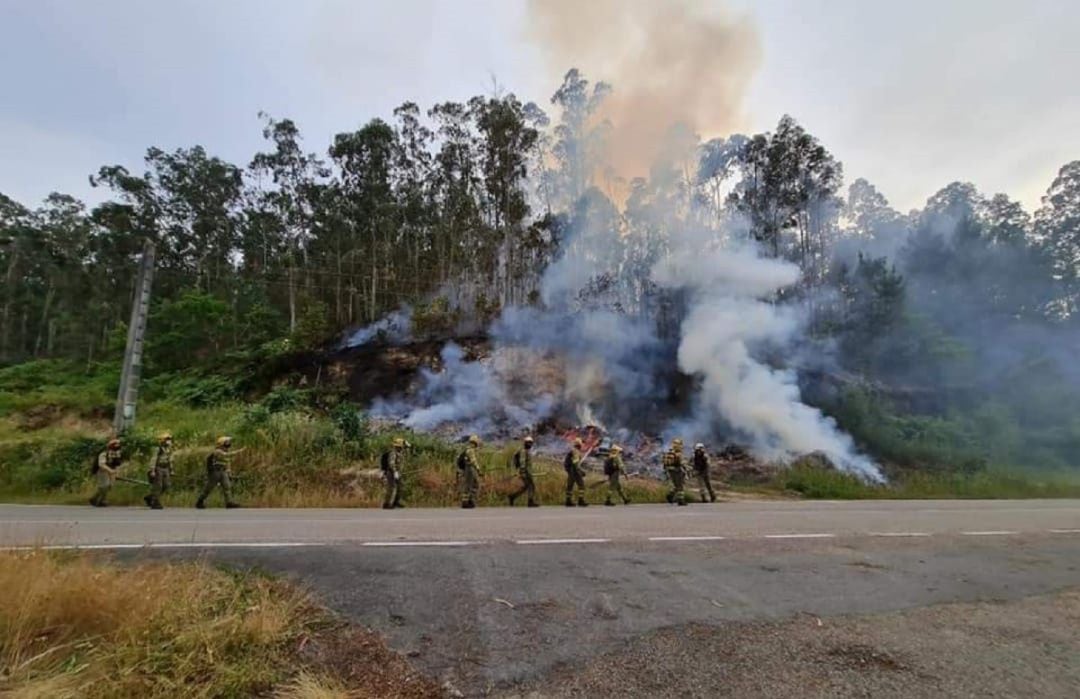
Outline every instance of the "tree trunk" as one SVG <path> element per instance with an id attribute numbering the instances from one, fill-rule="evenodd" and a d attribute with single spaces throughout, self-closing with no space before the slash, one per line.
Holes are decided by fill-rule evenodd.
<path id="1" fill-rule="evenodd" d="M 50 311 L 55 295 L 55 286 L 50 282 L 47 290 L 41 319 L 35 341 L 34 349 L 33 353 L 34 357 L 40 357 L 41 350 L 45 337 Z"/>

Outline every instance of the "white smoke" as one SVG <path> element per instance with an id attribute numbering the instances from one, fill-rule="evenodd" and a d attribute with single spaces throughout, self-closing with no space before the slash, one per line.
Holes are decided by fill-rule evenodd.
<path id="1" fill-rule="evenodd" d="M 551 413 L 555 403 L 554 397 L 547 394 L 529 395 L 523 399 L 513 394 L 507 381 L 494 360 L 469 362 L 459 345 L 449 341 L 441 351 L 442 369 L 437 371 L 429 368 L 422 369 L 416 396 L 376 400 L 369 410 L 374 417 L 395 419 L 412 430 L 430 431 L 445 425 L 455 425 L 463 431 L 484 435 L 527 428 Z"/>
<path id="2" fill-rule="evenodd" d="M 343 340 L 342 347 L 347 348 L 357 347 L 376 341 L 391 344 L 401 344 L 408 341 L 411 337 L 412 331 L 412 309 L 406 306 L 389 314 L 378 321 L 356 331 Z"/>
<path id="3" fill-rule="evenodd" d="M 883 478 L 873 461 L 858 453 L 850 437 L 839 430 L 834 421 L 801 401 L 794 370 L 769 366 L 758 358 L 763 350 L 788 348 L 799 339 L 801 325 L 797 308 L 769 303 L 764 298 L 799 281 L 799 267 L 786 261 L 762 258 L 751 245 L 707 247 L 693 236 L 674 241 L 672 254 L 653 267 L 653 280 L 662 286 L 687 291 L 690 306 L 681 328 L 678 356 L 679 369 L 702 378 L 693 418 L 679 426 L 679 430 L 692 430 L 698 435 L 712 433 L 720 420 L 750 440 L 756 451 L 769 458 L 786 459 L 813 451 L 821 451 L 841 468 L 878 482 Z"/>

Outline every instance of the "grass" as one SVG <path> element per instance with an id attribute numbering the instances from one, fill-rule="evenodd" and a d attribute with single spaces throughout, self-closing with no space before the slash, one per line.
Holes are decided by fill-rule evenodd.
<path id="1" fill-rule="evenodd" d="M 307 597 L 296 589 L 263 577 L 232 575 L 201 564 L 141 564 L 127 568 L 88 557 L 31 552 L 0 552 L 0 686 L 12 697 L 168 697 L 180 695 L 195 697 L 243 697 L 263 693 L 290 678 L 290 668 L 297 664 L 290 649 L 303 633 L 313 633 L 321 618 Z"/>
<path id="2" fill-rule="evenodd" d="M 170 431 L 176 439 L 174 490 L 165 497 L 166 506 L 193 506 L 205 477 L 205 459 L 218 435 L 232 434 L 237 452 L 233 463 L 235 494 L 245 505 L 267 507 L 373 507 L 380 503 L 383 489 L 377 459 L 395 437 L 404 436 L 413 444 L 407 460 L 404 499 L 410 505 L 451 506 L 458 503 L 454 459 L 462 446 L 432 435 L 375 430 L 346 402 L 327 409 L 323 395 L 284 386 L 272 390 L 255 403 L 240 401 L 234 385 L 220 376 L 162 375 L 150 382 L 139 412 L 137 429 L 125 437 L 126 477 L 144 480 L 158 432 Z M 71 362 L 41 361 L 0 369 L 0 499 L 9 501 L 84 504 L 94 491 L 88 468 L 108 437 L 115 378 L 105 366 L 91 370 Z M 1080 472 L 1041 471 L 984 465 L 983 460 L 965 458 L 952 466 L 927 461 L 929 472 L 908 465 L 892 475 L 888 486 L 873 486 L 841 473 L 805 468 L 788 469 L 766 484 L 751 489 L 756 496 L 796 493 L 808 498 L 931 498 L 1080 497 Z M 515 445 L 487 445 L 479 452 L 483 472 L 480 505 L 502 505 L 520 483 L 508 465 Z M 559 504 L 564 496 L 565 474 L 556 459 L 537 458 L 538 492 L 543 503 Z M 667 484 L 633 478 L 623 485 L 635 502 L 663 502 Z M 147 488 L 119 482 L 110 496 L 111 505 L 140 505 Z M 602 503 L 607 491 L 600 474 L 589 476 L 588 501 Z M 219 505 L 220 494 L 213 495 L 211 505 Z"/>
<path id="3" fill-rule="evenodd" d="M 854 476 L 840 472 L 804 467 L 795 467 L 779 473 L 770 485 L 775 489 L 795 492 L 812 499 L 921 499 L 954 498 L 989 499 L 1020 498 L 1080 498 L 1080 474 L 1066 472 L 1058 473 L 1017 473 L 1006 469 L 992 468 L 976 473 L 932 473 L 909 470 L 895 474 L 888 484 L 880 485 L 870 484 Z"/>
<path id="4" fill-rule="evenodd" d="M 338 622 L 296 586 L 259 574 L 224 571 L 201 562 L 167 563 L 145 561 L 126 566 L 91 555 L 38 551 L 0 552 L 0 696 L 12 699 L 150 699 L 170 697 L 276 697 L 280 699 L 355 699 L 359 697 L 439 697 L 438 687 L 416 675 L 403 660 L 369 632 Z"/>

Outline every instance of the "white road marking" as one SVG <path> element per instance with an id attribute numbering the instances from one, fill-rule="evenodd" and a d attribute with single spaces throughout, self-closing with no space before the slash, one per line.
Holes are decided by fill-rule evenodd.
<path id="1" fill-rule="evenodd" d="M 791 533 L 787 534 L 772 534 L 764 535 L 763 538 L 770 539 L 806 539 L 829 538 L 835 538 L 836 534 L 830 533 Z"/>
<path id="2" fill-rule="evenodd" d="M 989 531 L 969 531 L 961 532 L 962 535 L 969 536 L 992 536 L 1015 535 L 1020 533 L 1014 530 L 991 530 Z"/>
<path id="3" fill-rule="evenodd" d="M 0 550 L 75 550 L 82 549 L 93 550 L 98 549 L 102 550 L 147 549 L 222 548 L 276 548 L 319 547 L 328 545 L 323 542 L 207 542 L 203 543 L 193 542 L 179 542 L 175 543 L 127 543 L 105 544 L 74 544 L 34 546 L 32 545 L 0 547 Z"/>
<path id="4" fill-rule="evenodd" d="M 486 542 L 477 540 L 478 541 L 374 541 L 364 542 L 360 545 L 367 547 L 457 547 L 481 544 Z"/>
<path id="5" fill-rule="evenodd" d="M 517 540 L 514 543 L 524 545 L 547 544 L 575 544 L 598 543 L 608 543 L 611 539 L 603 538 L 580 538 L 578 539 L 539 539 Z"/>
<path id="6" fill-rule="evenodd" d="M 672 542 L 685 541 L 702 541 L 723 540 L 727 538 L 723 536 L 656 536 L 654 537 L 649 537 L 648 540 L 657 542 L 668 541 Z"/>
<path id="7" fill-rule="evenodd" d="M 931 533 L 915 532 L 871 532 L 867 535 L 874 537 L 930 537 Z"/>
<path id="8" fill-rule="evenodd" d="M 1050 529 L 1048 532 L 1058 534 L 1075 534 L 1080 533 L 1080 529 Z"/>

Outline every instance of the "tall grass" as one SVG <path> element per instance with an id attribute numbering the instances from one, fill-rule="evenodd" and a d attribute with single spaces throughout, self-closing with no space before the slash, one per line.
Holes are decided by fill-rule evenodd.
<path id="1" fill-rule="evenodd" d="M 250 696 L 262 694 L 297 672 L 291 653 L 293 642 L 322 622 L 320 614 L 305 595 L 294 588 L 264 577 L 228 574 L 201 564 L 141 564 L 125 567 L 87 557 L 36 552 L 0 552 L 0 695 L 15 697 L 189 697 Z"/>
<path id="2" fill-rule="evenodd" d="M 880 485 L 869 484 L 855 476 L 836 471 L 804 467 L 796 467 L 779 472 L 771 485 L 777 489 L 796 492 L 808 498 L 825 499 L 901 499 L 960 498 L 985 499 L 1020 498 L 1080 498 L 1080 474 L 1065 472 L 1040 472 L 1018 473 L 1002 469 L 995 469 L 974 473 L 933 473 L 910 470 L 895 474 L 889 483 Z"/>

